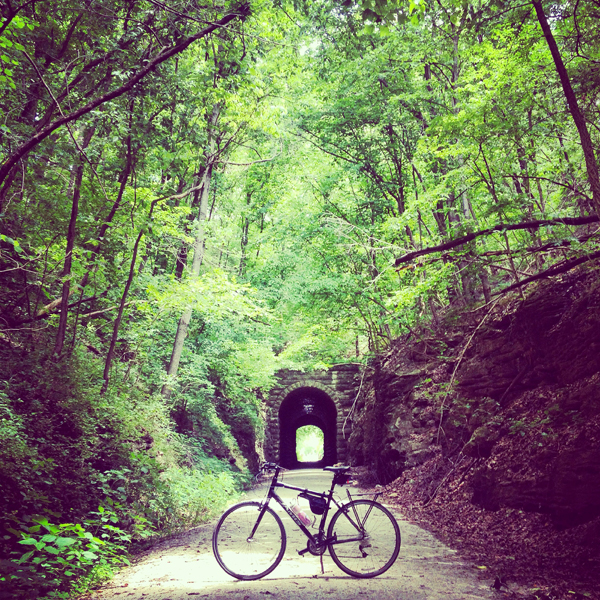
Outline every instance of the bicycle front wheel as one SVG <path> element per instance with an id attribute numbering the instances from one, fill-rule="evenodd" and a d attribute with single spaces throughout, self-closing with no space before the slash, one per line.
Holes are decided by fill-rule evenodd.
<path id="1" fill-rule="evenodd" d="M 335 537 L 335 541 L 330 542 L 328 546 L 331 557 L 340 569 L 352 576 L 360 578 L 370 578 L 382 574 L 390 568 L 398 556 L 401 544 L 401 539 L 399 527 L 393 515 L 382 505 L 371 500 L 353 500 L 339 509 L 332 518 L 327 531 L 327 538 Z"/>
<path id="2" fill-rule="evenodd" d="M 280 518 L 270 507 L 266 508 L 258 525 L 257 522 L 261 514 L 261 503 L 256 501 L 248 501 L 236 505 L 227 510 L 220 519 L 214 531 L 212 541 L 213 551 L 218 563 L 228 574 L 241 580 L 255 580 L 263 577 L 273 571 L 282 560 L 286 546 L 286 533 Z"/>

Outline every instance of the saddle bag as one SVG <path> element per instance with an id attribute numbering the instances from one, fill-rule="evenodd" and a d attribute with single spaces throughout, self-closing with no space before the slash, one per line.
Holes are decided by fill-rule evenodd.
<path id="1" fill-rule="evenodd" d="M 341 486 L 347 484 L 351 479 L 351 474 L 347 472 L 345 473 L 336 473 L 334 476 L 334 483 L 335 485 L 339 485 Z"/>

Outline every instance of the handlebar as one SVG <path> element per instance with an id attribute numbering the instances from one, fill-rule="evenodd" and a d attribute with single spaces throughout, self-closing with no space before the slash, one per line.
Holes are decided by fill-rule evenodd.
<path id="1" fill-rule="evenodd" d="M 264 462 L 260 467 L 260 471 L 270 471 L 278 469 L 281 469 L 281 467 L 275 463 L 268 462 Z"/>
<path id="2" fill-rule="evenodd" d="M 255 477 L 255 480 L 258 481 L 262 475 L 268 472 L 275 471 L 275 478 L 277 478 L 282 467 L 274 463 L 269 462 L 265 462 L 261 464 L 258 472 Z"/>

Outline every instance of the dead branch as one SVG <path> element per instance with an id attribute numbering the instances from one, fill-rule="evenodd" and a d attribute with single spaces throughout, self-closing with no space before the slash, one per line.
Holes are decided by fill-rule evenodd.
<path id="1" fill-rule="evenodd" d="M 85 313 L 81 313 L 81 317 L 90 317 L 102 314 L 113 310 L 119 308 L 119 305 L 115 305 L 101 310 Z M 129 301 L 124 304 L 124 306 L 127 306 L 133 303 L 135 303 L 135 301 Z"/>
<path id="2" fill-rule="evenodd" d="M 501 290 L 493 294 L 496 295 L 502 295 L 508 292 L 521 287 L 536 280 L 552 277 L 566 272 L 581 264 L 585 263 L 600 257 L 600 251 L 599 251 L 576 258 L 567 260 L 566 260 L 535 275 L 531 276 Z"/>
<path id="3" fill-rule="evenodd" d="M 466 456 L 462 455 L 461 456 L 458 461 L 450 470 L 444 477 L 423 505 L 423 508 L 427 507 L 432 501 L 436 497 L 437 493 L 442 486 L 448 479 L 452 474 L 461 464 L 465 457 Z"/>
<path id="4" fill-rule="evenodd" d="M 396 267 L 402 264 L 410 261 L 420 256 L 452 249 L 463 245 L 470 242 L 479 237 L 499 232 L 505 232 L 511 230 L 534 229 L 541 227 L 556 225 L 583 225 L 593 223 L 600 221 L 599 217 L 594 215 L 583 217 L 567 217 L 559 219 L 538 220 L 513 224 L 500 224 L 488 229 L 470 233 L 464 236 L 433 247 L 425 248 L 408 253 L 396 259 L 394 263 Z"/>
<path id="5" fill-rule="evenodd" d="M 445 407 L 445 403 L 452 390 L 452 386 L 458 369 L 470 344 L 478 330 L 480 329 L 491 313 L 500 299 L 496 299 L 491 306 L 472 333 L 462 350 L 456 363 L 445 395 L 442 400 L 440 408 L 440 417 L 436 439 L 436 444 L 439 444 L 440 435 L 442 428 Z"/>

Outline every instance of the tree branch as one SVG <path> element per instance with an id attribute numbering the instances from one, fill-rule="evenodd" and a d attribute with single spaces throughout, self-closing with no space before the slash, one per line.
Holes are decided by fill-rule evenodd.
<path id="1" fill-rule="evenodd" d="M 170 58 L 182 52 L 195 41 L 204 37 L 237 18 L 245 18 L 250 12 L 249 4 L 245 3 L 239 5 L 236 9 L 197 33 L 184 39 L 170 48 L 163 49 L 123 85 L 91 101 L 80 108 L 65 116 L 60 117 L 42 129 L 15 150 L 0 167 L 0 185 L 4 182 L 13 168 L 25 155 L 57 129 L 66 124 L 76 120 L 103 104 L 122 95 L 131 89 L 158 66 Z"/>
<path id="2" fill-rule="evenodd" d="M 600 257 L 600 250 L 577 258 L 566 260 L 545 270 L 525 279 L 523 279 L 518 282 L 499 291 L 494 293 L 494 295 L 502 295 L 508 292 L 521 287 L 533 281 L 558 275 L 568 271 L 579 265 L 590 261 Z"/>
<path id="3" fill-rule="evenodd" d="M 406 254 L 396 259 L 394 263 L 396 267 L 402 264 L 410 261 L 420 256 L 452 249 L 465 244 L 479 237 L 492 234 L 498 232 L 513 230 L 530 229 L 555 225 L 582 225 L 599 222 L 599 217 L 595 215 L 584 217 L 567 217 L 559 219 L 538 220 L 513 224 L 501 224 L 491 228 L 475 232 L 470 233 L 464 236 L 436 246 L 414 251 Z"/>
<path id="4" fill-rule="evenodd" d="M 225 161 L 216 161 L 220 164 L 228 166 L 252 166 L 256 164 L 271 162 L 275 160 L 282 153 L 276 153 L 272 158 L 258 160 L 246 163 L 240 163 Z"/>

